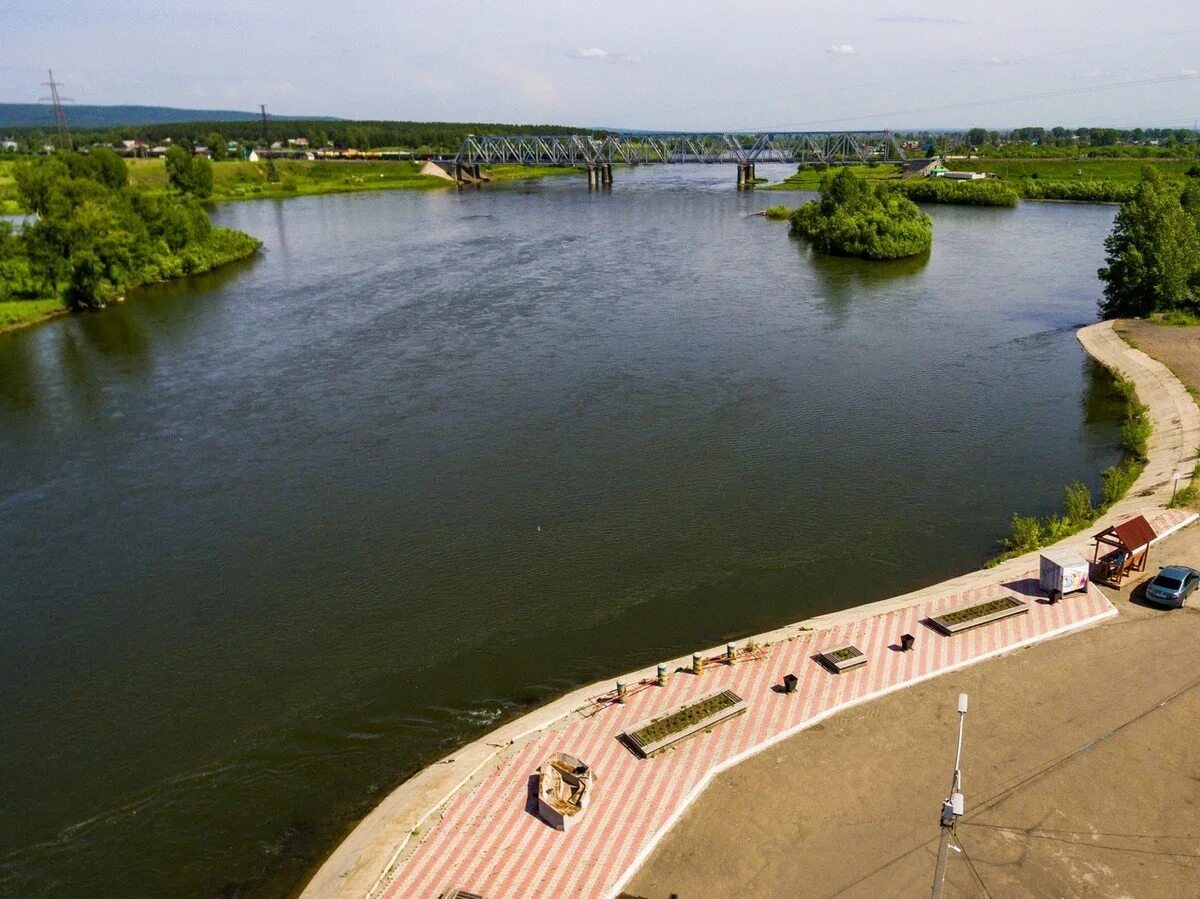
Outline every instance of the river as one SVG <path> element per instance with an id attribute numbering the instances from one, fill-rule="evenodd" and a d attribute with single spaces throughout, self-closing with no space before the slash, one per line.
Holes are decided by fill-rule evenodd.
<path id="1" fill-rule="evenodd" d="M 734 191 L 732 166 L 618 169 L 613 191 L 589 194 L 580 175 L 476 190 L 366 193 L 223 205 L 213 218 L 264 239 L 262 257 L 192 281 L 142 290 L 118 307 L 0 336 L 0 765 L 6 808 L 0 819 L 0 893 L 11 895 L 286 895 L 381 796 L 415 770 L 496 722 L 577 685 L 810 615 L 895 595 L 979 565 L 1016 512 L 1050 512 L 1075 477 L 1092 484 L 1118 457 L 1118 404 L 1108 377 L 1087 364 L 1072 331 L 1095 317 L 1102 244 L 1114 211 L 1104 206 L 1025 204 L 1016 210 L 934 207 L 935 243 L 929 259 L 888 265 L 819 257 L 752 211 L 802 195 Z"/>

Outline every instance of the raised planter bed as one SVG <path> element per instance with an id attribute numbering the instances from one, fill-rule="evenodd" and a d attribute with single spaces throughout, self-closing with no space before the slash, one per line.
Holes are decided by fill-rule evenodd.
<path id="1" fill-rule="evenodd" d="M 944 634 L 951 635 L 1029 611 L 1029 604 L 1013 596 L 1005 596 L 968 607 L 929 617 L 929 623 Z"/>
<path id="2" fill-rule="evenodd" d="M 868 661 L 868 657 L 860 650 L 852 644 L 845 644 L 821 651 L 818 656 L 822 663 L 837 673 L 863 665 Z"/>
<path id="3" fill-rule="evenodd" d="M 623 739 L 637 754 L 647 758 L 663 751 L 698 733 L 743 713 L 747 710 L 746 702 L 731 690 L 724 690 L 700 698 L 676 709 L 643 721 L 624 732 Z"/>

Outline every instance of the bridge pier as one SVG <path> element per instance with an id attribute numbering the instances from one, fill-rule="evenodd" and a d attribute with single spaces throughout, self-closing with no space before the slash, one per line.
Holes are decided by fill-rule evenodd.
<path id="1" fill-rule="evenodd" d="M 596 190 L 599 185 L 598 171 L 597 166 L 590 164 L 587 166 L 588 184 L 588 190 Z"/>
<path id="2" fill-rule="evenodd" d="M 738 189 L 748 189 L 753 186 L 756 176 L 754 163 L 738 163 L 737 183 Z"/>
<path id="3" fill-rule="evenodd" d="M 606 163 L 601 165 L 601 169 L 602 183 L 610 188 L 613 182 L 612 165 L 611 163 Z"/>

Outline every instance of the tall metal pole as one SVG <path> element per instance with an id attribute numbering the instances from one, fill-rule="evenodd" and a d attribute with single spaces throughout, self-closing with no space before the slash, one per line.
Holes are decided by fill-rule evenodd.
<path id="1" fill-rule="evenodd" d="M 73 144 L 62 105 L 62 101 L 70 101 L 70 98 L 61 97 L 57 89 L 63 85 L 55 81 L 52 71 L 48 69 L 49 81 L 42 84 L 50 88 L 50 97 L 41 99 L 52 101 L 59 141 L 59 149 L 73 150 Z"/>
<path id="2" fill-rule="evenodd" d="M 940 821 L 941 835 L 932 891 L 932 899 L 941 899 L 951 839 L 956 821 L 964 814 L 964 802 L 961 790 L 961 759 L 965 717 L 968 705 L 967 693 L 959 694 L 958 703 L 959 728 L 955 762 L 950 793 L 949 797 L 944 801 Z"/>

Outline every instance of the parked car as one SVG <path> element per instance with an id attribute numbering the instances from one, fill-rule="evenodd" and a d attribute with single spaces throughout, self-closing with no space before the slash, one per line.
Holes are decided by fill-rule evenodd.
<path id="1" fill-rule="evenodd" d="M 1146 591 L 1146 598 L 1157 604 L 1173 607 L 1182 607 L 1190 595 L 1200 587 L 1200 571 L 1186 566 L 1169 566 L 1161 569 L 1159 573 L 1148 585 Z"/>

